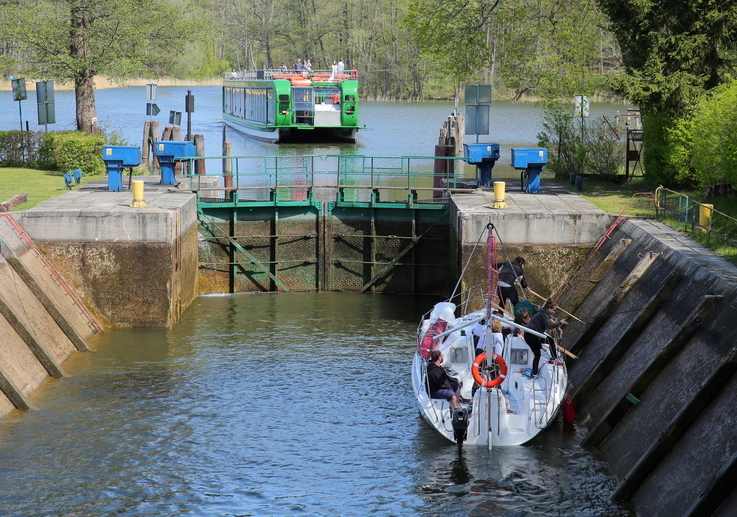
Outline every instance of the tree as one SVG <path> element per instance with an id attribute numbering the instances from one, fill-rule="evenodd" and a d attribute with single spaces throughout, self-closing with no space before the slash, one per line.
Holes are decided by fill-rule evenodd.
<path id="1" fill-rule="evenodd" d="M 689 106 L 696 102 L 703 92 L 718 85 L 724 72 L 734 66 L 737 41 L 737 4 L 720 0 L 704 0 L 694 1 L 676 0 L 665 2 L 650 0 L 597 0 L 600 7 L 611 20 L 610 28 L 619 42 L 625 68 L 624 73 L 613 79 L 612 85 L 616 92 L 638 105 L 644 114 L 677 117 Z"/>
<path id="2" fill-rule="evenodd" d="M 38 2 L 0 0 L 0 4 L 5 12 L 0 23 L 3 39 L 16 41 L 21 72 L 40 78 L 73 83 L 76 97 L 76 121 L 78 130 L 90 132 L 95 131 L 97 118 L 94 94 L 94 77 L 103 75 L 114 81 L 120 81 L 133 77 L 156 77 L 168 71 L 177 53 L 184 47 L 185 39 L 193 34 L 193 25 L 189 25 L 186 31 L 182 23 L 184 10 L 156 0 L 139 1 L 133 0 L 42 0 Z"/>

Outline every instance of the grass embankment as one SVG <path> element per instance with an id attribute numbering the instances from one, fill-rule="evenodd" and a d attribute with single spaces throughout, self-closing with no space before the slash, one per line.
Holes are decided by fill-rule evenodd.
<path id="1" fill-rule="evenodd" d="M 34 207 L 41 202 L 67 192 L 63 176 L 57 171 L 45 171 L 22 168 L 0 168 L 0 203 L 6 202 L 17 195 L 28 194 L 28 201 L 15 207 L 10 211 L 17 211 L 26 210 Z M 88 179 L 83 177 L 80 186 L 86 185 Z"/>
<path id="2" fill-rule="evenodd" d="M 661 214 L 660 220 L 672 226 L 708 248 L 723 256 L 737 265 L 737 247 L 725 242 L 723 235 L 737 242 L 737 223 L 729 218 L 737 219 L 737 198 L 733 195 L 710 198 L 706 198 L 704 190 L 681 190 L 677 193 L 688 197 L 689 220 L 698 219 L 699 204 L 709 204 L 714 206 L 711 221 L 712 235 L 682 222 L 670 214 Z M 585 178 L 581 195 L 599 208 L 611 214 L 640 217 L 656 218 L 655 192 L 659 185 L 648 184 L 643 177 L 635 177 L 627 184 L 616 184 Z M 666 197 L 671 208 L 676 208 L 679 202 L 676 195 L 669 192 Z M 680 210 L 685 213 L 685 198 Z M 567 183 L 567 187 L 575 191 L 573 186 Z M 551 181 L 565 186 L 564 182 Z"/>

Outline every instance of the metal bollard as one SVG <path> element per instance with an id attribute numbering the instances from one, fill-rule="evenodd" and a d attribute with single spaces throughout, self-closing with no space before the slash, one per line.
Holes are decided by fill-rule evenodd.
<path id="1" fill-rule="evenodd" d="M 505 182 L 496 181 L 493 182 L 494 196 L 494 201 L 490 207 L 493 208 L 509 208 L 505 202 Z"/>
<path id="2" fill-rule="evenodd" d="M 699 224 L 700 228 L 698 230 L 699 232 L 706 233 L 711 225 L 712 209 L 713 211 L 714 205 L 712 204 L 702 204 L 699 208 Z"/>
<path id="3" fill-rule="evenodd" d="M 147 206 L 144 200 L 144 182 L 140 180 L 132 180 L 133 203 L 129 206 L 134 207 L 145 207 Z"/>

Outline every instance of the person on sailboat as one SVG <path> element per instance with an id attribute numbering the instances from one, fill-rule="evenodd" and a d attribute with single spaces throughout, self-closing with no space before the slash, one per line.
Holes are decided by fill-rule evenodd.
<path id="1" fill-rule="evenodd" d="M 451 409 L 456 409 L 460 407 L 459 396 L 460 384 L 450 378 L 444 368 L 440 366 L 444 358 L 442 352 L 436 349 L 431 352 L 430 360 L 427 365 L 427 375 L 430 398 L 435 399 L 444 399 L 449 401 Z"/>
<path id="2" fill-rule="evenodd" d="M 543 306 L 529 321 L 525 327 L 529 329 L 543 334 L 547 330 L 560 327 L 567 324 L 567 320 L 557 320 L 553 315 L 558 308 L 552 298 L 548 298 Z M 524 337 L 525 341 L 532 351 L 534 356 L 532 368 L 532 375 L 537 376 L 539 369 L 539 365 L 543 340 L 529 332 L 525 332 Z M 557 356 L 555 345 L 549 337 L 548 339 L 551 355 L 554 360 Z"/>
<path id="3" fill-rule="evenodd" d="M 485 352 L 486 348 L 485 339 L 486 341 L 486 321 L 487 320 L 483 319 L 474 326 L 472 333 L 473 335 L 473 339 L 475 346 L 475 357 Z"/>
<path id="4" fill-rule="evenodd" d="M 494 353 L 498 355 L 502 355 L 503 349 L 503 341 L 504 343 L 502 324 L 500 320 L 494 320 L 491 325 L 492 329 L 492 335 L 491 333 L 492 343 L 492 348 Z"/>
<path id="5" fill-rule="evenodd" d="M 528 292 L 532 292 L 528 286 L 524 274 L 524 267 L 526 263 L 524 258 L 519 256 L 513 261 L 508 261 L 503 263 L 499 269 L 499 274 L 497 283 L 499 287 L 501 302 L 502 307 L 506 307 L 506 299 L 512 302 L 513 308 L 519 302 L 519 298 L 515 284 L 518 280 L 522 288 Z"/>

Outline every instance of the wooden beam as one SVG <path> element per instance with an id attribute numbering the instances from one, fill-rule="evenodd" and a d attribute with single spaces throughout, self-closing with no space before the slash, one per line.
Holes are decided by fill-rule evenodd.
<path id="1" fill-rule="evenodd" d="M 737 371 L 737 347 L 734 347 L 723 361 L 701 385 L 696 391 L 694 397 L 675 414 L 668 425 L 658 438 L 652 441 L 651 445 L 622 480 L 610 497 L 613 501 L 622 501 L 630 499 L 634 493 L 656 467 L 662 458 L 666 455 L 703 410 Z"/>
<path id="2" fill-rule="evenodd" d="M 705 295 L 679 328 L 674 329 L 674 337 L 662 347 L 659 353 L 645 370 L 632 382 L 627 393 L 602 416 L 597 423 L 589 427 L 589 432 L 580 445 L 588 447 L 599 447 L 612 430 L 635 404 L 650 385 L 703 324 L 706 319 L 722 297 L 713 295 Z"/>
<path id="3" fill-rule="evenodd" d="M 581 384 L 572 395 L 573 400 L 576 405 L 583 405 L 611 370 L 620 360 L 632 344 L 641 333 L 671 295 L 682 280 L 682 275 L 671 274 L 666 280 L 656 294 L 631 322 L 626 330 L 606 354 L 602 356 Z"/>

